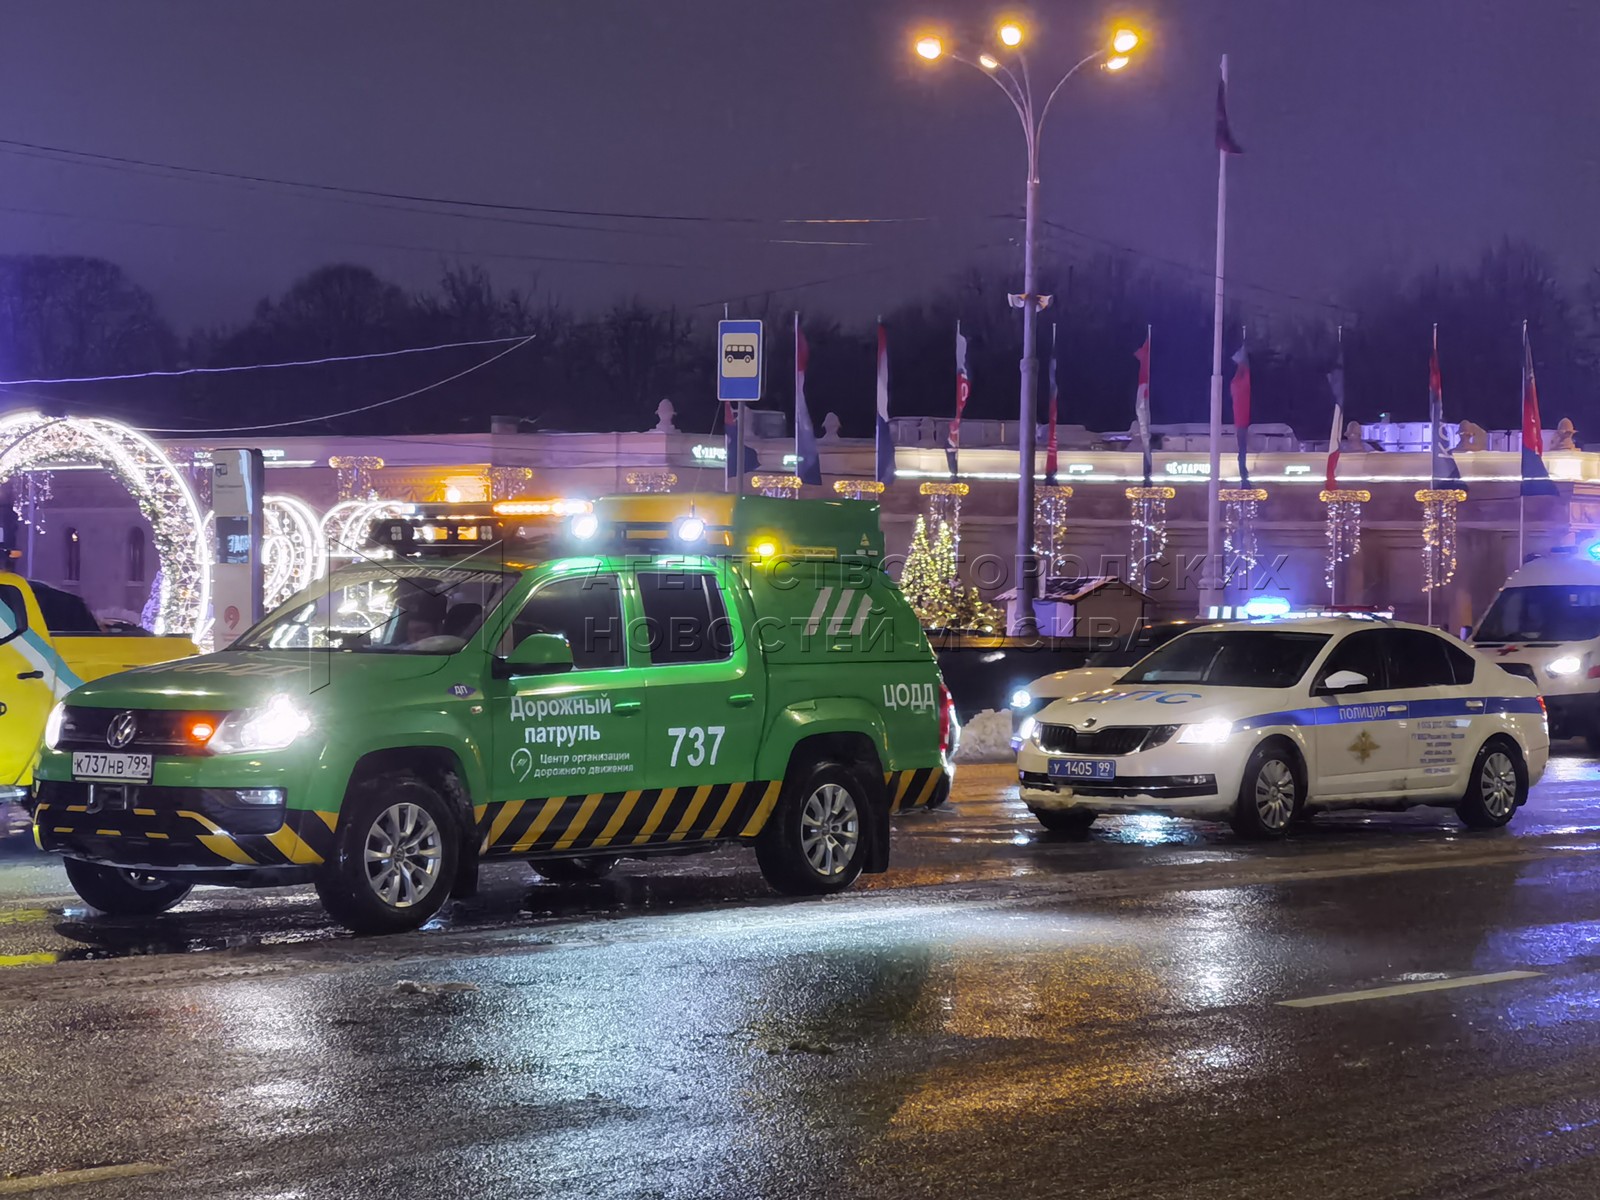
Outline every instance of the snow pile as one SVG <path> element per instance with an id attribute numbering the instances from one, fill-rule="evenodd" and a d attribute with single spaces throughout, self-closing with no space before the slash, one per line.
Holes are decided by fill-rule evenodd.
<path id="1" fill-rule="evenodd" d="M 1011 748 L 1012 716 L 1008 711 L 985 710 L 976 714 L 962 728 L 956 759 L 958 763 L 989 763 L 1011 761 L 1015 756 Z"/>

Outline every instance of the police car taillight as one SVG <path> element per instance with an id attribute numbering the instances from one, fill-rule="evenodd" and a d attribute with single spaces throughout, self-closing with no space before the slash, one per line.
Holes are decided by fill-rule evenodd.
<path id="1" fill-rule="evenodd" d="M 952 731 L 955 711 L 952 694 L 941 680 L 939 687 L 939 736 L 938 747 L 941 755 L 947 755 L 951 749 Z"/>

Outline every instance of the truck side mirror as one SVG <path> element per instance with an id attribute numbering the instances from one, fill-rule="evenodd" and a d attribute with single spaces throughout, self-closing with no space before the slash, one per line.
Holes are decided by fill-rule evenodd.
<path id="1" fill-rule="evenodd" d="M 560 673 L 573 670 L 574 661 L 570 645 L 565 636 L 559 634 L 540 633 L 530 635 L 517 644 L 505 661 L 505 673 L 511 676 L 523 676 Z"/>
<path id="2" fill-rule="evenodd" d="M 1336 692 L 1347 691 L 1366 687 L 1369 683 L 1368 677 L 1355 671 L 1343 670 L 1334 672 L 1325 678 L 1323 682 L 1323 690 L 1330 692 Z"/>

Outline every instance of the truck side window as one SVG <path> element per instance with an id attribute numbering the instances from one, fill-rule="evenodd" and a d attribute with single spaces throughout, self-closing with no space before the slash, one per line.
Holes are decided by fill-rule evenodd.
<path id="1" fill-rule="evenodd" d="M 0 585 L 0 619 L 5 623 L 0 629 L 0 636 L 26 631 L 28 626 L 26 602 L 19 588 L 9 585 Z"/>
<path id="2" fill-rule="evenodd" d="M 724 661 L 732 655 L 732 631 L 715 577 L 705 571 L 640 571 L 637 575 L 648 635 L 648 646 L 653 665 L 667 664 Z"/>
<path id="3" fill-rule="evenodd" d="M 526 637 L 538 633 L 564 634 L 571 646 L 575 670 L 621 667 L 626 664 L 626 650 L 618 580 L 614 574 L 587 574 L 556 579 L 540 586 L 524 604 L 501 643 L 500 654 L 505 655 Z"/>

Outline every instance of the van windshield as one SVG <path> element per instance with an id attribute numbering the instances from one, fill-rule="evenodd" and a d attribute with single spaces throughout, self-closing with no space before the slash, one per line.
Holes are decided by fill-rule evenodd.
<path id="1" fill-rule="evenodd" d="M 1118 681 L 1119 685 L 1184 683 L 1226 687 L 1287 688 L 1299 681 L 1328 640 L 1328 635 L 1260 629 L 1256 630 L 1201 631 L 1184 634 L 1149 655 L 1136 668 Z"/>
<path id="2" fill-rule="evenodd" d="M 1600 586 L 1572 585 L 1542 585 L 1506 589 L 1497 597 L 1474 635 L 1474 640 L 1481 642 L 1560 642 L 1589 640 L 1600 636 Z"/>

